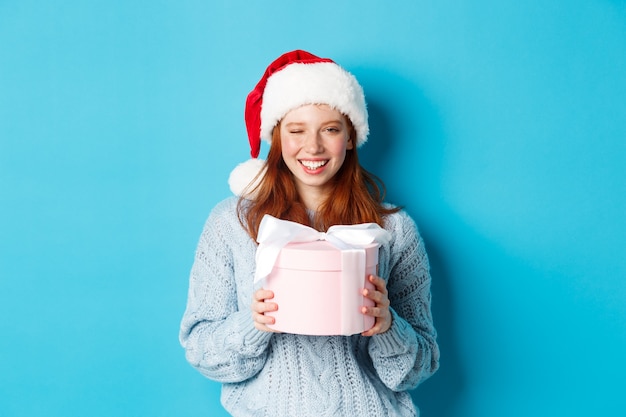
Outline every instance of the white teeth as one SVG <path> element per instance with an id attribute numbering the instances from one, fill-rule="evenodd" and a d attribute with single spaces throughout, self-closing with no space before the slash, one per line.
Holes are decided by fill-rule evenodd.
<path id="1" fill-rule="evenodd" d="M 305 166 L 307 168 L 311 170 L 314 170 L 320 167 L 325 165 L 328 162 L 326 161 L 310 161 L 300 160 L 301 164 Z"/>

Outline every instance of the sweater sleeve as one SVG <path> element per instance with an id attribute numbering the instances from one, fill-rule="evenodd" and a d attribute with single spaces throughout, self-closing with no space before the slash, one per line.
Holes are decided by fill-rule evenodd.
<path id="1" fill-rule="evenodd" d="M 242 252 L 241 242 L 234 242 L 234 238 L 241 237 L 218 211 L 214 210 L 207 221 L 198 243 L 190 275 L 187 307 L 182 320 L 179 337 L 182 345 L 185 349 L 188 362 L 208 378 L 221 382 L 239 382 L 250 378 L 257 374 L 265 364 L 267 347 L 272 334 L 257 330 L 254 326 L 249 309 L 239 310 L 236 279 L 234 251 Z"/>
<path id="2" fill-rule="evenodd" d="M 439 350 L 436 340 L 436 331 L 434 327 L 431 312 L 431 295 L 430 290 L 431 280 L 428 260 L 423 241 L 413 220 L 405 213 L 401 212 L 393 231 L 395 237 L 390 247 L 390 264 L 387 287 L 391 306 L 392 324 L 387 332 L 373 336 L 369 346 L 369 351 L 375 368 L 384 384 L 394 391 L 412 390 L 435 372 L 439 366 Z"/>

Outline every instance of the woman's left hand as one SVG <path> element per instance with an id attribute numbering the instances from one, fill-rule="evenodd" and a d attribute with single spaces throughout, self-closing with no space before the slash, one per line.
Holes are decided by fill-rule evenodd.
<path id="1" fill-rule="evenodd" d="M 375 275 L 369 275 L 368 280 L 374 285 L 375 289 L 371 290 L 367 288 L 363 290 L 363 295 L 374 302 L 375 306 L 362 306 L 362 313 L 371 316 L 375 317 L 375 322 L 374 327 L 360 334 L 363 336 L 371 336 L 385 332 L 390 328 L 392 320 L 392 316 L 389 309 L 390 303 L 386 286 L 386 282 L 381 278 Z"/>

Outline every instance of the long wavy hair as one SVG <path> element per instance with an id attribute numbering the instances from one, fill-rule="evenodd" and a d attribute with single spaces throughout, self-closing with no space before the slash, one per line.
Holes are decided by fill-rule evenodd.
<path id="1" fill-rule="evenodd" d="M 346 151 L 346 155 L 343 165 L 331 180 L 332 189 L 328 197 L 311 217 L 301 200 L 297 191 L 293 175 L 282 158 L 280 123 L 273 129 L 271 146 L 265 164 L 253 188 L 246 190 L 240 199 L 237 208 L 240 221 L 251 237 L 256 240 L 260 223 L 264 215 L 268 214 L 281 219 L 297 222 L 314 228 L 319 231 L 325 231 L 332 225 L 347 225 L 365 223 L 378 223 L 382 228 L 384 216 L 399 211 L 401 207 L 384 206 L 385 186 L 378 177 L 364 169 L 359 163 L 356 146 Z M 349 118 L 344 116 L 347 121 L 350 137 L 356 145 L 356 132 Z"/>

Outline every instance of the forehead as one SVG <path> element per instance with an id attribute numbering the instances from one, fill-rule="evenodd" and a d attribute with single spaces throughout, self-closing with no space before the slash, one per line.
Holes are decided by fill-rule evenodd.
<path id="1" fill-rule="evenodd" d="M 345 116 L 337 110 L 326 104 L 305 104 L 289 111 L 283 118 L 282 122 L 285 124 L 288 123 L 312 121 L 337 121 L 342 122 L 345 120 Z"/>

